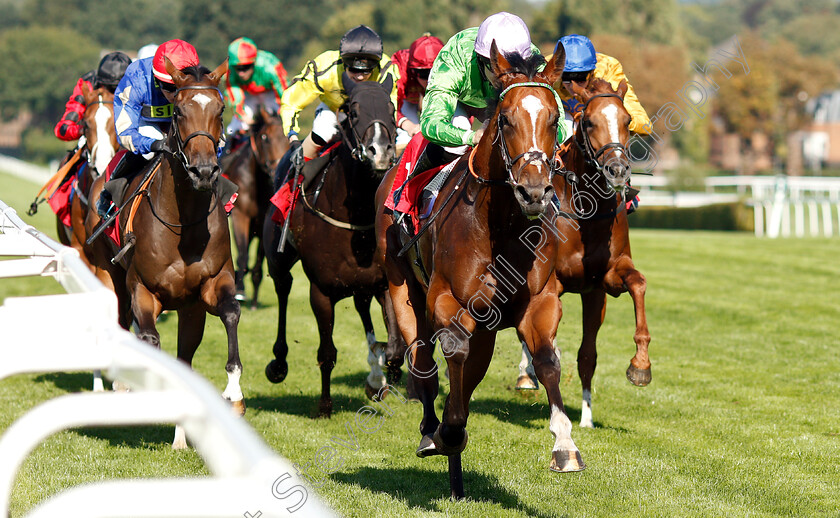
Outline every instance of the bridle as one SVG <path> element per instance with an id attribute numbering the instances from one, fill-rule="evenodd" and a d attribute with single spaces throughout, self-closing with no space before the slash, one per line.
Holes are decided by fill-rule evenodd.
<path id="1" fill-rule="evenodd" d="M 353 158 L 360 162 L 364 162 L 366 157 L 366 153 L 362 137 L 368 130 L 376 124 L 379 123 L 386 133 L 389 141 L 393 143 L 395 139 L 395 133 L 385 120 L 378 118 L 371 120 L 360 135 L 354 122 L 354 119 L 358 119 L 358 115 L 354 109 L 348 107 L 346 111 L 347 116 L 346 123 L 350 129 L 350 133 L 349 137 L 342 124 L 340 126 L 342 139 L 347 147 L 351 150 L 351 154 Z M 351 143 L 351 137 L 355 144 Z"/>
<path id="2" fill-rule="evenodd" d="M 189 160 L 184 151 L 185 146 L 194 138 L 201 136 L 209 138 L 213 143 L 214 150 L 218 148 L 218 139 L 208 132 L 204 131 L 197 131 L 190 134 L 184 139 L 181 138 L 179 126 L 176 119 L 177 114 L 173 112 L 172 119 L 173 135 L 176 146 L 171 152 L 181 163 L 185 169 L 189 169 L 190 165 Z M 184 90 L 214 90 L 222 97 L 221 91 L 216 86 L 202 85 L 183 86 L 175 90 L 175 95 Z"/>
<path id="3" fill-rule="evenodd" d="M 270 175 L 272 174 L 275 168 L 270 165 L 269 160 L 262 161 L 261 158 L 260 148 L 257 142 L 257 138 L 252 131 L 250 138 L 251 149 L 258 165 L 264 172 Z M 269 126 L 273 124 L 269 121 L 264 121 L 264 122 L 258 133 L 262 132 L 259 136 L 263 143 L 268 144 L 268 135 L 263 131 Z"/>
<path id="4" fill-rule="evenodd" d="M 597 170 L 598 173 L 602 173 L 605 165 L 599 162 L 599 158 L 607 152 L 611 150 L 618 150 L 625 157 L 629 156 L 628 151 L 624 145 L 618 142 L 610 142 L 595 150 L 585 126 L 588 120 L 586 117 L 586 110 L 591 102 L 596 98 L 613 97 L 619 99 L 623 104 L 623 99 L 618 95 L 614 93 L 602 93 L 594 95 L 585 102 L 580 112 L 580 116 L 581 132 L 583 141 L 582 145 L 577 137 L 573 138 L 576 145 L 582 154 L 586 163 Z"/>
<path id="5" fill-rule="evenodd" d="M 497 130 L 493 140 L 494 144 L 498 143 L 508 177 L 506 180 L 495 180 L 473 175 L 479 184 L 493 186 L 508 185 L 514 189 L 520 185 L 517 179 L 521 176 L 522 170 L 531 163 L 538 162 L 544 164 L 549 172 L 549 182 L 561 167 L 553 158 L 556 154 L 559 144 L 555 135 L 554 140 L 554 147 L 551 157 L 542 151 L 527 151 L 514 157 L 510 156 L 503 132 L 505 123 L 501 113 L 497 117 Z M 560 97 L 550 84 L 538 82 L 520 82 L 508 86 L 499 94 L 499 101 L 503 100 L 504 96 L 511 90 L 518 87 L 538 87 L 545 88 L 552 92 L 558 105 L 562 106 Z M 514 173 L 513 166 L 522 159 L 522 163 Z"/>

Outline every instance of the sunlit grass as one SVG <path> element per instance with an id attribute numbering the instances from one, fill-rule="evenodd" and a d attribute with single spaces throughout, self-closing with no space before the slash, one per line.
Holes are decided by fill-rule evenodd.
<path id="1" fill-rule="evenodd" d="M 837 332 L 840 293 L 832 286 L 840 271 L 837 260 L 840 239 L 758 240 L 748 234 L 633 231 L 634 259 L 648 280 L 647 303 L 654 379 L 647 388 L 632 387 L 623 374 L 633 353 L 633 311 L 629 296 L 609 300 L 606 322 L 599 336 L 599 362 L 594 384 L 594 430 L 573 428 L 573 436 L 588 466 L 582 473 L 559 475 L 547 470 L 553 438 L 548 430 L 548 410 L 544 393 L 522 394 L 512 390 L 520 352 L 511 330 L 500 333 L 493 362 L 471 405 L 469 445 L 463 456 L 467 502 L 450 502 L 445 458 L 416 458 L 420 405 L 388 400 L 394 415 L 383 417 L 380 429 L 368 434 L 354 427 L 354 413 L 365 404 L 366 348 L 361 326 L 349 300 L 341 303 L 336 312 L 335 339 L 340 354 L 332 377 L 335 412 L 331 419 L 314 419 L 320 387 L 316 358 L 317 330 L 308 304 L 308 285 L 298 266 L 289 310 L 290 375 L 282 385 L 271 385 L 263 374 L 274 338 L 277 308 L 270 281 L 264 283 L 257 311 L 244 310 L 239 330 L 244 368 L 242 383 L 248 406 L 246 418 L 274 450 L 306 468 L 320 495 L 343 516 L 372 516 L 837 516 L 840 512 L 840 368 Z M 116 477 L 184 476 L 207 473 L 196 453 L 171 451 L 172 426 L 74 430 L 52 437 L 31 455 L 18 477 L 12 497 L 12 516 L 20 516 L 51 494 L 80 483 Z M 0 431 L 39 402 L 70 391 L 89 390 L 89 373 L 19 376 L 0 382 Z M 566 296 L 557 342 L 563 351 L 561 388 L 570 417 L 576 422 L 580 414 L 580 385 L 574 361 L 580 337 L 580 305 L 576 296 Z M 211 316 L 193 366 L 222 391 L 226 353 L 223 325 Z M 0 175 L 0 198 L 23 212 L 38 186 Z M 38 294 L 55 286 L 45 279 L 0 280 L 0 296 Z M 328 476 L 318 470 L 317 451 L 331 444 L 344 463 Z M 175 314 L 159 322 L 165 351 L 175 354 Z M 52 234 L 54 219 L 46 206 L 32 223 Z M 347 426 L 356 431 L 357 450 L 334 442 L 347 437 Z M 3 344 L 5 355 L 26 344 Z M 384 334 L 381 320 L 375 319 L 379 336 Z M 443 381 L 439 409 L 448 389 Z"/>

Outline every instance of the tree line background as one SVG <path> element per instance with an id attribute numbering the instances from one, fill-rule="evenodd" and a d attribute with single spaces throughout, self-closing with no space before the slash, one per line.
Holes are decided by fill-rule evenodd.
<path id="1" fill-rule="evenodd" d="M 336 48 L 343 32 L 362 22 L 381 34 L 388 54 L 405 47 L 426 31 L 446 40 L 460 29 L 477 25 L 488 15 L 504 9 L 522 16 L 531 28 L 533 41 L 546 53 L 551 53 L 559 36 L 576 32 L 591 37 L 598 51 L 618 57 L 650 116 L 667 102 L 675 102 L 679 90 L 692 78 L 691 63 L 704 64 L 714 48 L 736 34 L 750 65 L 750 75 L 734 75 L 713 101 L 714 117 L 694 118 L 682 130 L 665 135 L 682 158 L 703 163 L 709 152 L 709 126 L 713 119 L 748 141 L 757 131 L 769 136 L 773 154 L 785 159 L 785 135 L 806 123 L 805 102 L 822 91 L 837 87 L 840 61 L 840 7 L 837 0 L 698 0 L 692 1 L 662 0 L 531 0 L 427 0 L 394 4 L 389 0 L 199 0 L 0 0 L 0 55 L 5 63 L 0 89 L 0 119 L 9 120 L 25 109 L 34 116 L 18 153 L 28 158 L 53 158 L 68 146 L 54 138 L 52 130 L 79 75 L 95 67 L 103 51 L 122 50 L 132 54 L 142 46 L 178 37 L 195 44 L 203 63 L 212 69 L 225 58 L 227 43 L 239 36 L 252 37 L 260 48 L 275 53 L 294 76 L 306 60 L 325 50 Z"/>

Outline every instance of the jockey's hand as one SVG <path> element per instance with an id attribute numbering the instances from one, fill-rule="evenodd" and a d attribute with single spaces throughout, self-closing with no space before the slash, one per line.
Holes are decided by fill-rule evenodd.
<path id="1" fill-rule="evenodd" d="M 155 140 L 150 146 L 151 151 L 156 152 L 164 152 L 170 154 L 172 152 L 168 145 L 166 139 L 162 139 L 158 140 Z"/>
<path id="2" fill-rule="evenodd" d="M 410 136 L 412 137 L 420 131 L 420 125 L 413 122 L 409 120 L 405 120 L 402 125 L 402 129 Z"/>
<path id="3" fill-rule="evenodd" d="M 299 139 L 298 134 L 292 134 L 288 137 L 291 142 L 299 141 Z"/>
<path id="4" fill-rule="evenodd" d="M 481 139 L 485 130 L 484 128 L 480 128 L 475 132 L 473 136 L 472 143 L 473 146 L 477 146 Z"/>

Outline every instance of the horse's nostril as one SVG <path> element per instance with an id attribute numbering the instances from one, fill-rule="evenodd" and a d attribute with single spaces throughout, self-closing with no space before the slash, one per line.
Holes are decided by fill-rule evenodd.
<path id="1" fill-rule="evenodd" d="M 375 147 L 373 146 L 369 146 L 367 149 L 367 153 L 369 157 L 373 157 L 377 155 L 377 151 Z"/>
<path id="2" fill-rule="evenodd" d="M 522 199 L 525 203 L 530 203 L 531 201 L 531 197 L 528 191 L 524 186 L 520 185 L 519 184 L 516 188 L 516 189 Z"/>

